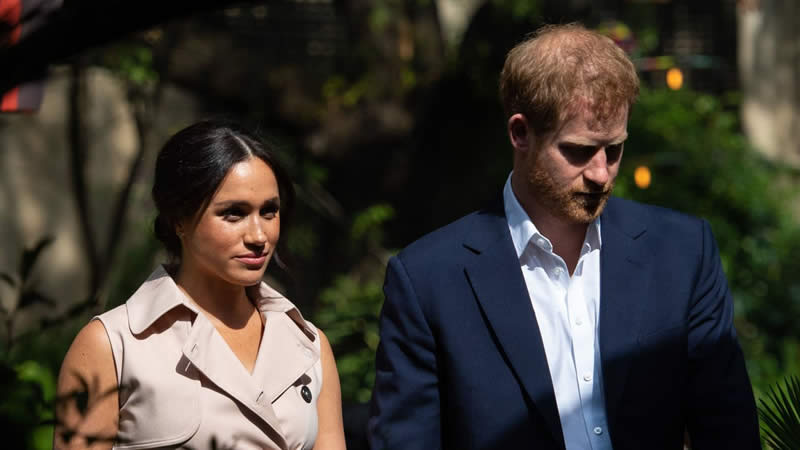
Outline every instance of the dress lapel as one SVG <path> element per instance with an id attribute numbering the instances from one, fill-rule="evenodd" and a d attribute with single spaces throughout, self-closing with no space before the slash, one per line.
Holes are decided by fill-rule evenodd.
<path id="1" fill-rule="evenodd" d="M 257 362 L 254 372 L 268 397 L 270 402 L 274 402 L 285 391 L 294 384 L 320 360 L 319 352 L 312 342 L 304 335 L 302 330 L 284 313 L 270 312 L 265 314 L 268 319 L 262 344 L 265 357 Z"/>
<path id="2" fill-rule="evenodd" d="M 278 419 L 272 407 L 270 394 L 254 382 L 252 378 L 221 336 L 216 331 L 213 325 L 202 314 L 198 314 L 193 324 L 188 338 L 183 348 L 183 354 L 205 377 L 264 421 L 274 432 L 270 436 L 282 450 L 288 447 Z"/>
<path id="3" fill-rule="evenodd" d="M 475 230 L 463 245 L 474 254 L 466 263 L 466 274 L 479 303 L 511 366 L 527 394 L 533 402 L 550 429 L 556 441 L 563 448 L 563 436 L 550 374 L 539 329 L 503 211 L 501 202 L 499 206 L 477 214 Z"/>
<path id="4" fill-rule="evenodd" d="M 599 330 L 599 338 L 607 416 L 612 423 L 619 409 L 621 396 L 625 386 L 632 356 L 637 350 L 637 340 L 642 310 L 643 300 L 648 294 L 650 255 L 645 246 L 643 236 L 647 230 L 639 218 L 628 216 L 630 208 L 626 208 L 621 200 L 612 198 L 602 217 L 601 286 Z"/>

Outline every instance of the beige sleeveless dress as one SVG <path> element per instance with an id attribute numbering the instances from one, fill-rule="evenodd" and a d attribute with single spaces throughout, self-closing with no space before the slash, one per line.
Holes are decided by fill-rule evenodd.
<path id="1" fill-rule="evenodd" d="M 292 303 L 265 283 L 248 288 L 248 294 L 264 316 L 265 328 L 252 375 L 247 371 L 215 328 L 181 291 L 163 268 L 158 268 L 126 303 L 97 317 L 104 325 L 111 343 L 119 386 L 119 431 L 114 449 L 187 448 L 194 449 L 310 449 L 314 444 L 317 432 L 316 404 L 322 381 L 318 333 L 311 323 L 305 321 Z"/>

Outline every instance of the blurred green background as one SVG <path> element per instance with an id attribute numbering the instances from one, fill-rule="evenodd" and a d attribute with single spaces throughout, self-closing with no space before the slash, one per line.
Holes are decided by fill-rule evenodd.
<path id="1" fill-rule="evenodd" d="M 289 272 L 270 267 L 269 279 L 330 337 L 337 358 L 351 448 L 362 448 L 364 405 L 370 399 L 385 263 L 394 252 L 426 233 L 484 205 L 499 194 L 512 165 L 496 81 L 507 50 L 540 24 L 578 20 L 613 37 L 634 58 L 644 85 L 633 112 L 616 195 L 684 211 L 710 220 L 736 303 L 736 324 L 757 396 L 788 374 L 800 374 L 800 259 L 797 196 L 800 177 L 800 68 L 793 50 L 800 41 L 800 8 L 781 1 L 760 1 L 400 0 L 282 0 L 267 2 L 225 2 L 224 9 L 191 7 L 141 28 L 120 14 L 109 16 L 105 34 L 48 57 L 43 102 L 32 112 L 0 115 L 0 421 L 5 422 L 11 448 L 51 448 L 56 375 L 73 336 L 94 315 L 122 303 L 165 256 L 150 232 L 154 216 L 149 191 L 155 153 L 170 134 L 201 118 L 220 116 L 237 119 L 258 130 L 275 145 L 295 180 L 300 203 L 282 235 L 289 245 Z M 53 40 L 69 39 L 70 33 L 44 29 Z M 17 57 L 0 51 L 0 66 Z"/>

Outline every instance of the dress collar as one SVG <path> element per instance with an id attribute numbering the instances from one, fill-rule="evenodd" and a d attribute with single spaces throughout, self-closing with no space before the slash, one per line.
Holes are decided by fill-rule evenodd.
<path id="1" fill-rule="evenodd" d="M 129 326 L 133 334 L 139 334 L 143 332 L 165 314 L 179 305 L 186 307 L 195 314 L 199 313 L 197 306 L 187 297 L 163 267 L 159 266 L 126 302 L 128 313 Z M 316 339 L 316 330 L 305 321 L 299 311 L 291 301 L 263 281 L 261 283 L 246 288 L 247 294 L 254 302 L 262 315 L 269 311 L 283 312 L 287 314 L 312 342 Z"/>

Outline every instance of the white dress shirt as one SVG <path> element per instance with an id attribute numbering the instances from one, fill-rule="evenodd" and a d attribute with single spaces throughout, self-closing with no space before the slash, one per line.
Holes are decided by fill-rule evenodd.
<path id="1" fill-rule="evenodd" d="M 540 233 L 521 206 L 513 192 L 510 175 L 503 190 L 504 206 L 509 228 L 539 327 L 550 373 L 567 450 L 612 450 L 607 425 L 597 331 L 600 306 L 600 270 L 601 226 L 599 218 L 589 225 L 574 272 L 571 277 L 563 259 L 553 252 L 553 247 L 549 239 Z"/>

